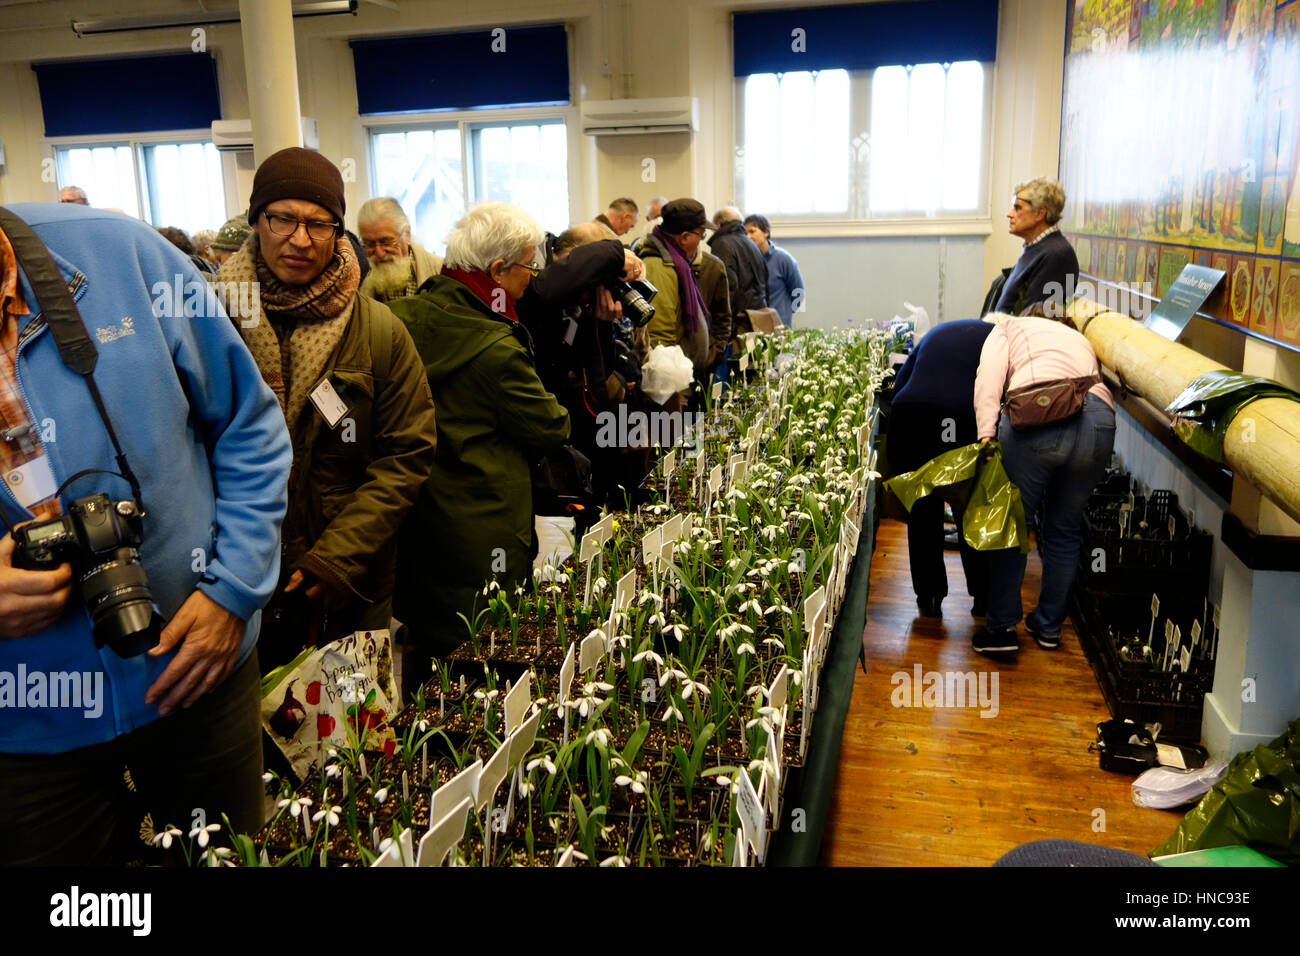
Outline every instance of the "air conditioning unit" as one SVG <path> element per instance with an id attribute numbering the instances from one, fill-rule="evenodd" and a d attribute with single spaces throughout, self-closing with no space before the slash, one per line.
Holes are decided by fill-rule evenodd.
<path id="1" fill-rule="evenodd" d="M 211 129 L 212 142 L 218 151 L 228 151 L 251 150 L 253 146 L 251 119 L 214 120 Z M 318 124 L 314 118 L 302 117 L 301 122 L 303 145 L 308 149 L 319 150 Z"/>
<path id="2" fill-rule="evenodd" d="M 582 132 L 591 135 L 624 135 L 678 132 L 696 132 L 699 128 L 699 103 L 697 97 L 670 97 L 596 101 L 583 101 L 579 108 Z"/>

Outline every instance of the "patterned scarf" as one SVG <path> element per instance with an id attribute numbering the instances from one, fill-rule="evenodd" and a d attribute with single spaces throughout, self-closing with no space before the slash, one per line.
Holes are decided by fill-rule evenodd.
<path id="1" fill-rule="evenodd" d="M 276 396 L 291 430 L 305 407 L 309 394 L 319 382 L 327 364 L 342 338 L 360 282 L 360 268 L 350 241 L 336 241 L 334 255 L 323 271 L 309 285 L 287 285 L 272 273 L 260 254 L 258 234 L 254 231 L 239 250 L 228 259 L 216 277 L 218 293 L 229 315 L 234 319 L 267 384 Z M 293 319 L 292 332 L 284 343 L 269 319 Z M 250 296 L 246 289 L 258 289 L 258 297 Z"/>

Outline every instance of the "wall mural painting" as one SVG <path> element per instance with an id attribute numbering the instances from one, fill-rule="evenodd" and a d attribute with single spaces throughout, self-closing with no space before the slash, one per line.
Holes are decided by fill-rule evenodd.
<path id="1" fill-rule="evenodd" d="M 1076 247 L 1083 272 L 1152 296 L 1162 296 L 1184 265 L 1193 262 L 1225 270 L 1228 284 L 1216 317 L 1297 348 L 1300 343 L 1300 0 L 1069 0 L 1061 147 L 1061 177 L 1068 198 L 1062 225 Z"/>

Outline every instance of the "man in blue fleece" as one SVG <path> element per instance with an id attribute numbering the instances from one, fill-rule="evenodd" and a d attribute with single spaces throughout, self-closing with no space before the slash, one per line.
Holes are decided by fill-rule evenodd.
<path id="1" fill-rule="evenodd" d="M 259 684 L 255 644 L 261 610 L 276 583 L 291 450 L 283 415 L 234 327 L 195 266 L 147 225 L 119 214 L 72 205 L 20 204 L 9 209 L 41 238 L 71 294 L 99 356 L 92 376 L 139 488 L 145 512 L 140 560 L 165 627 L 154 650 L 125 658 L 93 640 L 91 619 L 67 564 L 52 572 L 15 569 L 13 536 L 0 538 L 0 864 L 110 864 L 122 861 L 139 820 L 126 818 L 120 797 L 126 767 L 160 832 L 166 824 L 188 830 L 219 823 L 225 811 L 238 829 L 255 829 L 261 822 Z M 20 267 L 9 238 L 0 232 L 0 455 L 5 465 L 0 511 L 9 527 L 66 513 L 72 501 L 101 492 L 115 501 L 133 498 L 85 379 L 64 365 L 28 277 Z"/>
<path id="2" fill-rule="evenodd" d="M 1079 266 L 1075 251 L 1058 227 L 1065 201 L 1064 191 L 1059 182 L 1038 178 L 1017 186 L 1012 207 L 1007 212 L 1009 233 L 1024 240 L 1024 250 L 1004 285 L 995 311 L 1019 316 L 1032 306 L 1044 304 L 1046 308 L 1064 309 L 1077 283 Z"/>

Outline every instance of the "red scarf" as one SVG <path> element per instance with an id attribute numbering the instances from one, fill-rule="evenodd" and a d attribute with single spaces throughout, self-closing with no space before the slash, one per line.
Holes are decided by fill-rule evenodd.
<path id="1" fill-rule="evenodd" d="M 464 285 L 481 301 L 494 312 L 505 316 L 515 322 L 519 321 L 515 309 L 515 299 L 487 273 L 482 271 L 469 271 L 448 267 L 444 265 L 440 273 L 456 280 Z M 499 307 L 504 302 L 504 311 Z"/>

